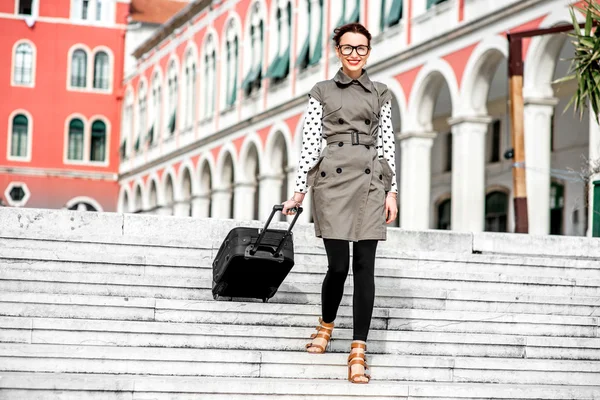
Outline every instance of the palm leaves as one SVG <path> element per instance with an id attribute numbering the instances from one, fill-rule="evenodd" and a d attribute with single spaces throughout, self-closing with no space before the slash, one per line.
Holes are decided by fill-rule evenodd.
<path id="1" fill-rule="evenodd" d="M 556 81 L 555 83 L 577 79 L 577 89 L 566 108 L 573 106 L 575 111 L 579 112 L 580 120 L 583 116 L 583 113 L 589 102 L 596 118 L 600 123 L 599 117 L 600 109 L 600 29 L 592 29 L 600 23 L 600 5 L 594 0 L 586 0 L 582 6 L 575 6 L 571 7 L 570 12 L 574 28 L 574 32 L 569 34 L 574 40 L 575 52 L 574 56 L 571 60 L 570 75 Z M 583 32 L 574 12 L 579 11 L 586 15 L 585 24 Z"/>

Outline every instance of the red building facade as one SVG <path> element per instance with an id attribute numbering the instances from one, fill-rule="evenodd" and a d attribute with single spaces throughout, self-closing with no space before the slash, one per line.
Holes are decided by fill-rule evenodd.
<path id="1" fill-rule="evenodd" d="M 102 211 L 115 211 L 118 192 L 120 106 L 122 93 L 125 35 L 130 6 L 129 0 L 8 0 L 0 2 L 0 97 L 0 176 L 0 201 L 6 206 L 84 209 Z"/>

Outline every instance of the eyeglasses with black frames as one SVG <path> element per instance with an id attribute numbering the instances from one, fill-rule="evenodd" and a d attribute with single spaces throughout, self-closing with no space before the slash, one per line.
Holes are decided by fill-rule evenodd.
<path id="1" fill-rule="evenodd" d="M 345 56 L 350 56 L 355 49 L 357 53 L 360 56 L 366 56 L 368 53 L 371 47 L 370 46 L 362 45 L 355 46 L 349 45 L 339 45 L 338 48 L 339 49 L 341 54 Z"/>

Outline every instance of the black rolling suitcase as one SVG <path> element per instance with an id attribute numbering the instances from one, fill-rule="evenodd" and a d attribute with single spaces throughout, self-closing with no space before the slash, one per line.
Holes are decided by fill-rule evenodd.
<path id="1" fill-rule="evenodd" d="M 292 222 L 287 230 L 267 229 L 275 213 L 283 210 L 283 205 L 275 205 L 263 229 L 244 227 L 238 227 L 231 230 L 221 245 L 213 263 L 213 286 L 212 291 L 215 301 L 219 296 L 228 297 L 255 298 L 261 299 L 265 302 L 274 295 L 294 264 L 294 257 L 292 229 L 303 208 L 299 208 Z"/>

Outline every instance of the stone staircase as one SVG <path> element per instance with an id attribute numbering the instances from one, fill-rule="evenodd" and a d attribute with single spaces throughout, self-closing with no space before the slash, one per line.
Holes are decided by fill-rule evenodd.
<path id="1" fill-rule="evenodd" d="M 595 239 L 494 234 L 463 234 L 437 231 L 413 232 L 390 228 L 387 242 L 380 243 L 376 270 L 377 298 L 369 339 L 370 362 L 374 380 L 367 386 L 347 383 L 345 361 L 351 338 L 351 277 L 348 284 L 328 354 L 310 355 L 302 350 L 320 315 L 320 286 L 327 266 L 322 242 L 314 237 L 311 225 L 299 225 L 294 229 L 296 265 L 271 302 L 214 301 L 211 294 L 212 260 L 225 234 L 235 226 L 261 223 L 152 216 L 0 208 L 0 400 L 74 399 L 228 399 L 470 399 L 600 399 L 600 242 Z"/>

